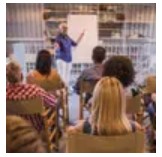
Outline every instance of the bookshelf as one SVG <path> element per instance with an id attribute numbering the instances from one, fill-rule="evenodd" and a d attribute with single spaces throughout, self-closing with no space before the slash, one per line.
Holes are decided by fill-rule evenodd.
<path id="1" fill-rule="evenodd" d="M 50 38 L 54 38 L 57 33 L 57 29 L 60 22 L 67 22 L 67 18 L 68 14 L 92 14 L 97 15 L 98 19 L 98 25 L 99 43 L 106 48 L 108 58 L 114 55 L 125 55 L 131 58 L 133 63 L 135 67 L 136 73 L 140 75 L 141 78 L 144 77 L 150 73 L 155 73 L 156 71 L 155 61 L 156 53 L 156 4 L 130 4 L 120 4 L 116 3 L 100 4 L 72 4 L 68 3 L 60 4 L 45 3 L 45 4 L 32 3 L 30 4 L 7 4 L 6 21 L 6 27 L 7 31 L 6 38 L 7 47 L 11 47 L 10 45 L 15 44 L 13 43 L 21 42 L 25 44 L 25 52 L 27 56 L 26 62 L 28 71 L 34 68 L 35 64 L 34 59 L 38 51 L 42 48 L 47 48 L 52 50 L 52 46 L 50 42 L 45 40 L 47 36 Z M 72 65 L 72 74 L 74 79 L 77 78 L 81 71 L 85 68 L 91 66 L 91 64 L 80 63 Z"/>

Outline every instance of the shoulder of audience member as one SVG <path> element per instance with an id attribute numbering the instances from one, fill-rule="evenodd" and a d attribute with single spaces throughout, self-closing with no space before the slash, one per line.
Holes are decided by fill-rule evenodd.
<path id="1" fill-rule="evenodd" d="M 137 122 L 132 120 L 131 123 L 134 124 L 136 130 L 139 131 L 137 130 L 144 131 L 144 128 Z"/>
<path id="2" fill-rule="evenodd" d="M 66 128 L 66 131 L 71 134 L 71 133 L 74 134 L 72 133 L 82 132 L 83 130 L 83 128 L 85 120 L 79 120 L 75 126 L 70 126 Z"/>
<path id="3" fill-rule="evenodd" d="M 35 84 L 33 84 L 25 83 L 24 86 L 26 88 L 31 88 L 41 91 L 46 92 L 44 89 Z"/>
<path id="4" fill-rule="evenodd" d="M 27 81 L 34 78 L 34 73 L 35 75 L 36 70 L 32 70 L 27 74 L 26 79 L 27 77 Z"/>

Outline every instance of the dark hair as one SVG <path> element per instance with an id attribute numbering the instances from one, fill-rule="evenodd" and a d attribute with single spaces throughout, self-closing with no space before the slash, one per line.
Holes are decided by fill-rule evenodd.
<path id="1" fill-rule="evenodd" d="M 49 75 L 51 71 L 52 60 L 50 52 L 46 50 L 43 50 L 39 51 L 39 52 L 37 56 L 36 63 L 36 70 L 43 75 Z"/>
<path id="2" fill-rule="evenodd" d="M 105 54 L 106 52 L 105 48 L 104 48 L 100 46 L 96 46 L 93 50 L 92 58 L 95 63 L 102 63 L 105 58 Z"/>
<path id="3" fill-rule="evenodd" d="M 132 62 L 128 57 L 124 56 L 114 56 L 112 57 L 105 62 L 103 72 L 103 76 L 113 76 L 120 80 L 120 81 L 123 85 L 125 87 L 129 86 L 133 81 L 134 79 L 135 73 Z"/>

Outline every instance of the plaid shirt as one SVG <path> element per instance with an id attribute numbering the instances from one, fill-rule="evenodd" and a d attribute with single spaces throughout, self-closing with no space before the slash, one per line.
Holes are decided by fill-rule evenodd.
<path id="1" fill-rule="evenodd" d="M 20 100 L 24 100 L 33 99 L 38 97 L 42 99 L 44 103 L 47 107 L 54 107 L 56 104 L 56 97 L 55 99 L 54 95 L 48 93 L 41 88 L 35 85 L 29 84 L 16 84 L 14 85 L 8 84 L 6 90 L 6 99 L 9 100 L 17 101 Z M 42 115 L 36 114 L 32 115 L 19 115 L 22 117 L 30 121 L 37 130 L 40 131 L 44 128 L 43 120 L 41 116 Z"/>

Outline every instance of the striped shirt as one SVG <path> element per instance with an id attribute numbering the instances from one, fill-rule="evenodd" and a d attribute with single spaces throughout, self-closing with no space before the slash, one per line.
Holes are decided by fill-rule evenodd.
<path id="1" fill-rule="evenodd" d="M 37 98 L 41 98 L 44 103 L 47 107 L 51 107 L 52 108 L 56 106 L 57 101 L 54 95 L 48 93 L 41 88 L 35 85 L 29 84 L 24 84 L 20 83 L 18 84 L 8 84 L 6 88 L 6 100 L 18 101 L 19 100 L 27 100 Z M 23 117 L 32 123 L 35 128 L 39 131 L 41 131 L 44 127 L 43 120 L 41 116 L 42 115 L 36 114 L 32 115 L 21 115 L 19 116 Z"/>

